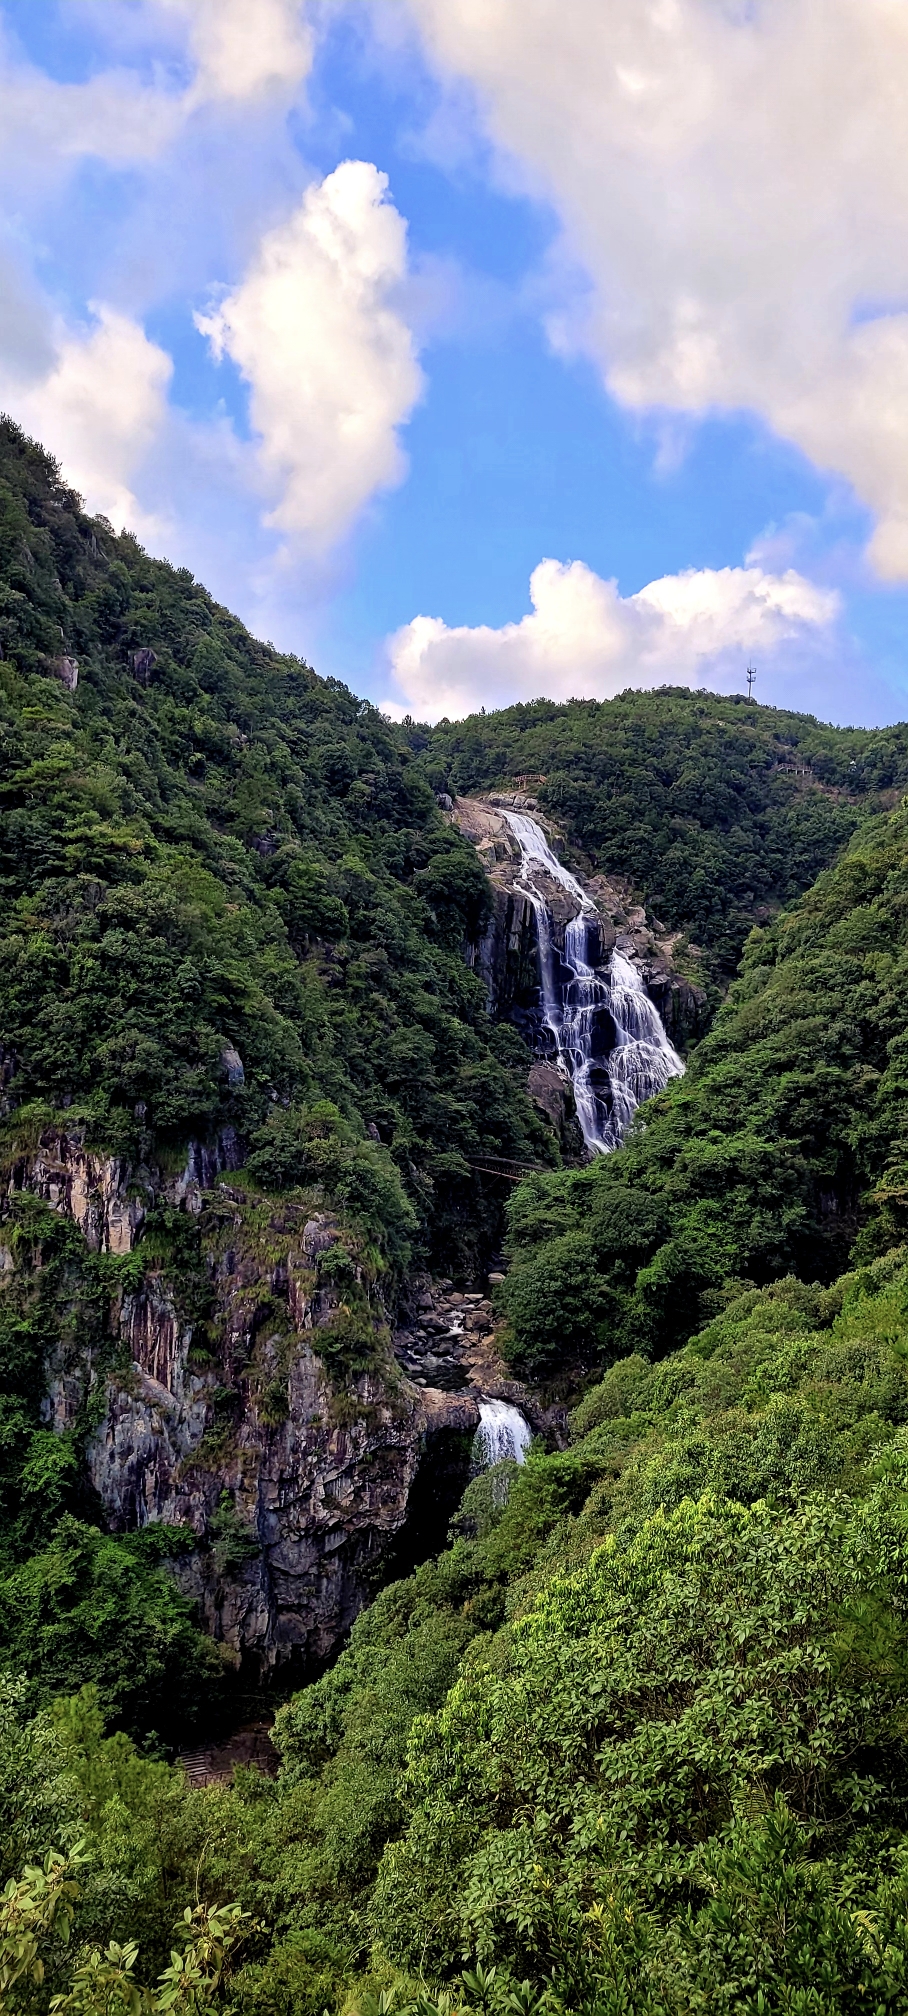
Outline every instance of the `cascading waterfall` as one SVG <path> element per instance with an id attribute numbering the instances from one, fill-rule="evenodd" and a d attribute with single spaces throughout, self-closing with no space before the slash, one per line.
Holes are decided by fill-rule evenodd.
<path id="1" fill-rule="evenodd" d="M 536 918 L 543 1017 L 555 1043 L 559 1066 L 571 1080 L 579 1123 L 588 1149 L 605 1154 L 618 1147 L 636 1108 L 685 1071 L 633 962 L 616 947 L 604 971 L 593 964 L 599 947 L 599 918 L 594 904 L 576 877 L 559 862 L 537 822 L 523 813 L 503 812 L 521 850 L 519 886 L 532 905 Z M 536 879 L 541 872 L 565 890 L 577 904 L 576 915 L 566 924 L 563 956 L 555 945 L 551 914 Z M 605 1027 L 609 1032 L 607 1047 L 599 1040 Z M 605 1083 L 597 1090 L 594 1073 Z"/>
<path id="2" fill-rule="evenodd" d="M 519 1464 L 523 1463 L 532 1438 L 530 1427 L 517 1407 L 508 1402 L 497 1399 L 484 1399 L 479 1403 L 480 1425 L 474 1438 L 473 1449 L 473 1467 L 480 1471 L 506 1459 L 514 1460 Z"/>

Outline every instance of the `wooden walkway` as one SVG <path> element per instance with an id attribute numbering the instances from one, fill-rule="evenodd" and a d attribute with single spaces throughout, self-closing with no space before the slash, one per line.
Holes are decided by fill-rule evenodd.
<path id="1" fill-rule="evenodd" d="M 255 1767 L 266 1777 L 276 1777 L 280 1760 L 270 1737 L 270 1723 L 265 1720 L 242 1726 L 220 1744 L 201 1745 L 180 1755 L 177 1760 L 190 1786 L 199 1787 L 230 1783 L 236 1766 Z"/>

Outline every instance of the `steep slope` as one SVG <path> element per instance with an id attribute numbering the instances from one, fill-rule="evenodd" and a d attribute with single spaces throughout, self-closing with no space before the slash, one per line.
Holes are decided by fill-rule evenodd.
<path id="1" fill-rule="evenodd" d="M 662 1366 L 634 1358 L 615 1366 L 575 1412 L 571 1449 L 485 1474 L 470 1486 L 449 1550 L 385 1592 L 359 1621 L 336 1667 L 281 1710 L 276 1733 L 285 1762 L 277 1784 L 250 1776 L 204 1793 L 110 1738 L 84 1695 L 31 1722 L 0 1692 L 0 1812 L 4 1875 L 43 1848 L 49 1812 L 85 1835 L 76 1922 L 78 1939 L 141 1938 L 140 1979 L 166 1963 L 173 1913 L 197 1900 L 236 1898 L 255 1920 L 223 1999 L 242 2016 L 346 2008 L 362 2012 L 450 2008 L 499 2016 L 567 2009 L 584 2016 L 672 2016 L 721 2007 L 752 2016 L 903 2010 L 908 1990 L 905 1719 L 908 1270 L 903 1249 L 820 1291 L 791 1280 L 745 1294 Z"/>
<path id="2" fill-rule="evenodd" d="M 428 1262 L 471 1275 L 500 1233 L 500 1188 L 473 1165 L 495 1157 L 555 1161 L 558 1149 L 524 1093 L 528 1057 L 514 1031 L 495 1031 L 460 948 L 489 909 L 487 882 L 471 848 L 445 823 L 399 732 L 343 688 L 256 641 L 191 578 L 85 514 L 49 458 L 7 421 L 0 428 L 0 1055 L 4 1231 L 0 1280 L 0 1566 L 33 1558 L 34 1628 L 22 1643 L 36 1680 L 79 1670 L 85 1630 L 108 1572 L 138 1586 L 138 1555 L 98 1556 L 86 1519 L 118 1530 L 178 1524 L 173 1569 L 233 1656 L 325 1658 L 349 1625 L 404 1517 L 426 1437 L 438 1422 L 396 1370 L 385 1323 L 407 1268 Z M 112 1629 L 94 1648 L 110 1712 L 135 1701 Z M 146 1586 L 147 1654 L 165 1628 Z M 83 1522 L 53 1554 L 60 1515 Z M 161 1704 L 149 1680 L 144 1713 L 161 1728 Z"/>
<path id="3" fill-rule="evenodd" d="M 696 1330 L 715 1297 L 720 1302 L 743 1281 L 762 1283 L 792 1271 L 807 1280 L 833 1278 L 851 1251 L 870 1258 L 905 1235 L 908 1188 L 904 1058 L 908 1036 L 908 808 L 864 826 L 842 858 L 797 904 L 749 941 L 741 972 L 710 1033 L 692 1054 L 686 1076 L 640 1113 L 625 1147 L 590 1170 L 530 1178 L 516 1193 L 510 1212 L 512 1266 L 503 1294 L 516 1356 L 539 1373 L 640 1348 L 662 1353 Z"/>
<path id="4" fill-rule="evenodd" d="M 361 1166 L 393 1189 L 401 1177 L 411 1203 L 398 1202 L 402 1230 L 444 1246 L 474 1235 L 482 1194 L 466 1163 L 478 1145 L 528 1157 L 543 1145 L 531 1112 L 497 1050 L 479 987 L 464 970 L 458 946 L 488 905 L 485 883 L 471 850 L 444 823 L 400 736 L 366 703 L 256 641 L 183 570 L 147 559 L 135 542 L 84 516 L 47 458 L 7 423 L 0 434 L 0 608 L 3 804 L 0 867 L 5 922 L 0 1003 L 8 1088 L 19 1108 L 36 1101 L 75 1114 L 96 1138 L 141 1160 L 200 1138 L 228 1160 L 253 1152 L 271 1177 L 311 1169 L 303 1113 L 331 1098 L 359 1138 L 388 1144 Z M 375 1211 L 374 1236 L 395 1242 L 388 1196 Z"/>

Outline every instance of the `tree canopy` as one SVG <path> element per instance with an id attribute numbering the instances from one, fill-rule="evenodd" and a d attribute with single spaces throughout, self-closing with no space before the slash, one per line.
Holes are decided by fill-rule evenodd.
<path id="1" fill-rule="evenodd" d="M 807 1280 L 832 1278 L 852 1251 L 872 1256 L 904 1234 L 907 1196 L 903 1058 L 908 1040 L 908 975 L 904 893 L 908 883 L 908 812 L 903 809 L 865 824 L 840 859 L 797 903 L 749 940 L 741 970 L 709 1033 L 690 1057 L 687 1074 L 640 1112 L 625 1146 L 588 1169 L 532 1178 L 517 1191 L 510 1209 L 511 1268 L 502 1296 L 517 1362 L 545 1376 L 578 1356 L 592 1363 L 638 1348 L 659 1352 L 673 1347 L 698 1327 L 711 1296 L 794 1272 Z"/>
<path id="2" fill-rule="evenodd" d="M 609 701 L 532 702 L 427 729 L 410 725 L 409 740 L 434 788 L 465 794 L 518 785 L 532 794 L 587 858 L 610 875 L 625 877 L 659 922 L 689 934 L 706 952 L 709 967 L 722 980 L 733 975 L 748 931 L 805 890 L 833 859 L 868 811 L 891 803 L 908 782 L 908 732 L 903 725 L 872 731 L 838 729 L 785 709 L 756 705 L 745 698 L 667 687 L 648 692 L 628 691 Z"/>

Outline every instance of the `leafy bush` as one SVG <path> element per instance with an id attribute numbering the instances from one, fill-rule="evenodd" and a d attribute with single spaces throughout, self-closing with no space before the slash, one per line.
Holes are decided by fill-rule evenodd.
<path id="1" fill-rule="evenodd" d="M 247 1170 L 264 1189 L 277 1191 L 315 1185 L 323 1188 L 395 1268 L 403 1270 L 410 1258 L 412 1237 L 417 1231 L 419 1222 L 391 1155 L 382 1144 L 360 1138 L 331 1101 L 323 1100 L 305 1108 L 274 1109 L 253 1139 Z"/>
<path id="2" fill-rule="evenodd" d="M 232 1576 L 246 1564 L 260 1555 L 261 1548 L 258 1534 L 241 1520 L 229 1492 L 223 1491 L 217 1507 L 210 1519 L 208 1528 L 215 1566 L 219 1576 L 227 1578 Z"/>
<path id="3" fill-rule="evenodd" d="M 830 1503 L 809 1503 L 788 1515 L 707 1498 L 651 1520 L 625 1544 L 607 1544 L 583 1570 L 551 1585 L 514 1632 L 501 1670 L 476 1662 L 453 1688 L 441 1713 L 415 1726 L 408 1769 L 416 1808 L 403 1841 L 385 1855 L 373 1906 L 379 1934 L 399 1964 L 452 1972 L 464 1947 L 519 1978 L 551 1979 L 560 2002 L 575 2009 L 596 2007 L 607 1975 L 600 1931 L 617 1892 L 650 1918 L 642 2006 L 663 1980 L 678 1917 L 710 1908 L 714 1859 L 728 1856 L 743 1822 L 751 1821 L 750 1853 L 767 1853 L 765 1827 L 752 1827 L 757 1814 L 774 1814 L 799 1855 L 837 1858 L 871 1821 L 882 1827 L 903 1816 L 908 1780 L 900 1704 L 908 1647 L 900 1594 L 908 1561 L 899 1513 L 886 1489 L 864 1509 L 837 1513 Z M 880 1573 L 879 1525 L 887 1531 L 890 1575 Z M 903 1945 L 896 1979 L 908 1989 L 908 1949 Z M 845 1976 L 859 1967 L 860 1943 L 851 1941 Z M 751 1963 L 766 1931 L 750 1926 Z M 785 1986 L 799 1980 L 796 1942 Z M 624 1953 L 627 1990 L 634 1975 Z"/>
<path id="4" fill-rule="evenodd" d="M 105 1719 L 134 1732 L 156 1730 L 165 1741 L 180 1737 L 196 1718 L 216 1712 L 224 1688 L 224 1668 L 215 1647 L 197 1628 L 193 1608 L 167 1572 L 150 1559 L 142 1534 L 116 1540 L 68 1515 L 61 1520 L 50 1544 L 8 1573 L 0 1584 L 0 1655 L 9 1667 L 31 1679 L 31 1700 L 43 1702 L 88 1682 L 95 1686 Z"/>

